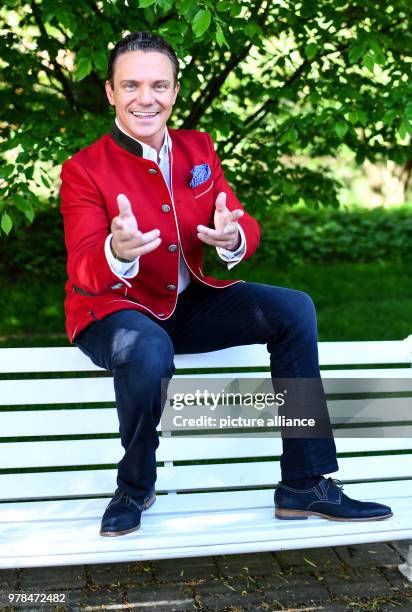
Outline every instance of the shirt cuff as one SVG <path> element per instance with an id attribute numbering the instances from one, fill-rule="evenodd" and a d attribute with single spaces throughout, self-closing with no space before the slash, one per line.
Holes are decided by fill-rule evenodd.
<path id="1" fill-rule="evenodd" d="M 240 225 L 238 227 L 241 239 L 241 242 L 239 246 L 236 251 L 231 251 L 227 249 L 216 247 L 217 252 L 220 258 L 224 261 L 228 263 L 227 267 L 230 271 L 237 263 L 239 263 L 244 256 L 246 252 L 246 238 L 243 229 Z"/>
<path id="2" fill-rule="evenodd" d="M 105 242 L 104 248 L 107 261 L 111 270 L 116 276 L 120 276 L 124 278 L 131 278 L 135 277 L 138 273 L 139 269 L 139 256 L 134 261 L 125 263 L 117 260 L 113 255 L 111 251 L 111 244 L 112 234 L 109 234 Z"/>

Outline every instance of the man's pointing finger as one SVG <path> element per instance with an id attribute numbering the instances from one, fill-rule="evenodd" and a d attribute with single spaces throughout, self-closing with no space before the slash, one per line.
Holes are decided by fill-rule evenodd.
<path id="1" fill-rule="evenodd" d="M 117 203 L 119 211 L 120 217 L 128 216 L 132 214 L 131 205 L 130 201 L 129 200 L 126 195 L 120 193 L 117 197 Z"/>
<path id="2" fill-rule="evenodd" d="M 230 213 L 230 217 L 231 221 L 236 221 L 243 216 L 244 212 L 243 210 L 237 209 Z"/>
<path id="3" fill-rule="evenodd" d="M 224 192 L 220 192 L 217 197 L 216 200 L 215 204 L 216 210 L 223 213 L 226 208 L 226 193 Z"/>

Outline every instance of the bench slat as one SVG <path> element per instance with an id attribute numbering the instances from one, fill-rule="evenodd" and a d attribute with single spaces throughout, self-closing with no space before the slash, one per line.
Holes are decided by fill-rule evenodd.
<path id="1" fill-rule="evenodd" d="M 57 435 L 104 434 L 119 433 L 119 426 L 116 408 L 89 408 L 91 409 L 32 410 L 26 411 L 16 410 L 0 413 L 0 432 L 2 437 L 48 436 Z"/>
<path id="2" fill-rule="evenodd" d="M 23 380 L 19 381 L 11 380 L 0 380 L 0 405 L 6 406 L 19 405 L 59 404 L 111 402 L 115 402 L 115 398 L 113 386 L 113 381 L 111 377 L 103 378 L 76 378 Z"/>
<path id="3" fill-rule="evenodd" d="M 76 347 L 48 347 L 34 348 L 5 348 L 0 350 L 0 373 L 49 372 L 73 372 L 100 371 L 101 369 L 93 364 L 89 358 L 85 355 Z"/>
<path id="4" fill-rule="evenodd" d="M 85 403 L 115 402 L 115 397 L 112 377 L 101 377 L 99 378 L 77 378 L 20 380 L 0 380 L 0 406 L 26 406 L 62 404 Z M 405 377 L 401 379 L 375 380 L 369 379 L 351 381 L 351 393 L 382 392 L 412 392 L 412 378 Z M 349 387 L 345 379 L 329 380 L 325 379 L 325 389 L 327 393 L 349 393 Z M 231 376 L 225 376 L 226 381 L 232 380 Z M 247 382 L 245 383 L 244 391 L 248 390 Z M 243 380 L 239 380 L 240 386 Z M 408 400 L 412 403 L 412 398 Z"/>
<path id="5" fill-rule="evenodd" d="M 124 452 L 119 439 L 100 439 L 5 443 L 0 444 L 0 465 L 2 469 L 9 469 L 55 467 L 65 467 L 116 464 L 121 458 Z M 282 452 L 282 443 L 280 438 L 268 437 L 250 437 L 246 434 L 241 438 L 229 438 L 225 436 L 205 437 L 201 436 L 168 438 L 161 438 L 156 454 L 157 462 L 172 461 L 212 460 L 250 458 L 264 458 L 280 456 Z M 411 433 L 411 428 L 405 429 L 398 427 L 391 431 L 379 429 L 365 430 L 371 437 L 365 438 L 357 437 L 353 439 L 353 430 L 343 430 L 344 437 L 340 437 L 335 440 L 338 453 L 366 452 L 381 451 L 412 450 L 412 437 L 406 438 L 405 433 Z M 392 437 L 376 437 L 385 433 L 390 433 Z"/>
<path id="6" fill-rule="evenodd" d="M 157 486 L 159 491 L 179 491 L 270 486 L 280 480 L 280 466 L 278 461 L 201 465 L 170 466 L 158 468 L 158 477 Z M 84 470 L 64 472 L 64 479 L 61 472 L 6 474 L 0 475 L 0 500 L 11 500 L 21 498 L 23 493 L 25 498 L 66 497 L 75 496 L 110 495 L 115 489 L 116 470 Z M 389 455 L 391 456 L 347 457 L 338 459 L 340 468 L 338 475 L 340 480 L 354 480 L 356 475 L 356 480 L 373 480 L 410 478 L 412 474 L 410 455 Z"/>
<path id="7" fill-rule="evenodd" d="M 20 411 L 11 411 L 0 413 L 0 430 L 2 438 L 36 436 L 107 434 L 119 433 L 119 426 L 115 408 L 101 408 L 103 409 L 44 410 Z M 393 438 L 399 435 L 390 428 L 389 432 Z M 377 437 L 386 437 L 384 432 L 380 435 L 376 432 Z"/>
<path id="8" fill-rule="evenodd" d="M 375 423 L 393 421 L 412 420 L 412 397 L 392 397 L 389 399 L 385 398 L 367 399 L 349 399 L 328 401 L 328 410 L 332 418 L 344 418 L 352 415 L 356 418 L 356 422 L 365 422 L 370 420 Z"/>
<path id="9" fill-rule="evenodd" d="M 377 382 L 383 379 L 400 379 L 398 385 L 396 380 L 392 382 L 388 381 L 396 391 L 410 391 L 411 387 L 412 369 L 409 363 L 401 367 L 388 368 L 336 369 L 321 369 L 321 373 L 327 392 L 332 393 L 337 385 L 339 390 L 348 390 L 345 386 L 345 381 L 334 381 L 328 379 L 362 379 L 353 381 L 355 386 L 351 392 L 362 392 L 375 391 Z M 218 379 L 223 379 L 262 378 L 270 376 L 269 365 L 265 372 L 246 372 L 242 371 L 229 373 L 215 372 L 217 373 L 175 374 L 173 378 L 189 379 L 195 376 L 197 380 L 212 377 Z M 227 368 L 231 367 L 228 363 Z"/>
<path id="10" fill-rule="evenodd" d="M 120 460 L 124 452 L 119 439 L 88 439 L 90 440 L 28 442 L 24 443 L 0 443 L 0 464 L 2 469 L 11 469 L 47 467 L 70 467 L 74 466 L 115 464 Z M 157 462 L 172 461 L 212 460 L 248 458 L 263 458 L 280 456 L 282 452 L 282 439 L 273 437 L 253 438 L 246 435 L 240 439 L 223 436 L 214 438 L 197 436 L 193 437 L 162 438 L 156 454 Z M 348 430 L 345 434 L 349 437 L 335 439 L 338 453 L 352 453 L 356 444 L 356 452 L 387 451 L 412 449 L 412 437 L 408 439 L 404 436 L 385 438 L 370 437 L 366 438 L 349 438 L 354 432 Z M 397 428 L 391 435 L 404 433 L 401 428 Z M 381 429 L 375 429 L 375 435 L 382 434 Z"/>
<path id="11" fill-rule="evenodd" d="M 360 365 L 375 364 L 406 363 L 411 364 L 411 349 L 409 341 L 400 341 L 319 342 L 319 361 L 321 365 L 341 365 L 356 364 Z M 268 365 L 268 354 L 265 345 L 250 345 L 240 350 L 236 347 L 199 355 L 181 355 L 176 358 L 176 368 L 193 368 L 198 367 L 202 368 L 215 367 L 225 368 L 230 367 L 260 367 Z"/>
<path id="12" fill-rule="evenodd" d="M 412 537 L 410 500 L 405 499 L 393 500 L 394 517 L 383 522 L 351 523 L 339 523 L 314 517 L 305 521 L 282 521 L 273 517 L 273 507 L 268 498 L 267 506 L 243 510 L 207 511 L 173 514 L 156 514 L 154 506 L 146 512 L 140 531 L 123 538 L 102 538 L 98 535 L 99 521 L 87 519 L 36 522 L 36 530 L 30 529 L 30 538 L 20 524 L 4 525 L 0 530 L 0 567 L 45 566 L 121 561 L 243 552 L 266 550 L 271 551 L 294 547 L 301 548 L 356 543 L 360 541 L 382 541 Z"/>
<path id="13" fill-rule="evenodd" d="M 194 493 L 188 493 L 173 495 L 157 495 L 156 503 L 150 509 L 151 515 L 230 510 L 242 510 L 273 506 L 273 487 L 267 489 L 217 492 L 200 494 Z M 63 520 L 78 518 L 100 520 L 110 497 L 100 498 L 22 502 L 4 502 L 0 504 L 0 526 L 7 526 L 11 523 L 21 523 Z M 406 503 L 410 503 L 412 487 L 412 480 L 345 484 L 344 491 L 349 497 L 366 500 L 395 499 L 406 499 Z"/>
<path id="14" fill-rule="evenodd" d="M 280 537 L 271 522 L 265 532 L 258 534 L 255 528 L 251 533 L 251 539 L 247 541 L 240 541 L 238 536 L 232 533 L 232 542 L 222 541 L 220 534 L 209 531 L 210 540 L 214 543 L 201 543 L 192 540 L 186 547 L 181 539 L 166 547 L 164 540 L 161 547 L 153 548 L 152 542 L 146 543 L 147 548 L 141 548 L 143 542 L 132 540 L 135 545 L 132 550 L 106 551 L 101 547 L 92 553 L 62 552 L 60 545 L 56 553 L 39 554 L 39 550 L 45 551 L 49 539 L 56 544 L 56 536 L 47 531 L 48 537 L 39 539 L 37 544 L 37 554 L 28 556 L 18 556 L 14 554 L 0 558 L 0 567 L 4 569 L 12 568 L 39 567 L 104 563 L 131 562 L 149 560 L 174 559 L 189 557 L 254 553 L 298 549 L 350 545 L 406 539 L 412 538 L 408 524 L 412 521 L 408 514 L 401 523 L 397 522 L 394 528 L 384 527 L 381 531 L 374 525 L 373 529 L 350 533 L 336 530 L 333 535 L 327 536 L 323 529 L 315 535 L 310 531 L 303 536 L 297 537 L 296 529 Z M 89 540 L 88 535 L 94 536 L 96 529 L 95 525 L 89 526 L 89 531 L 80 533 L 78 522 L 72 525 L 65 525 L 65 532 L 72 533 L 73 542 L 83 537 Z M 157 529 L 161 530 L 166 527 L 158 524 Z M 192 598 L 188 598 L 188 603 L 192 605 Z M 246 518 L 251 519 L 248 512 Z M 39 548 L 41 543 L 44 548 Z"/>
<path id="15" fill-rule="evenodd" d="M 322 378 L 327 392 L 332 393 L 335 385 L 339 386 L 338 381 L 333 381 L 338 378 L 347 379 L 351 379 L 353 392 L 362 392 L 375 391 L 376 385 L 371 379 L 377 379 L 382 380 L 382 384 L 391 385 L 389 379 L 398 379 L 393 382 L 396 391 L 410 391 L 410 384 L 409 380 L 412 376 L 412 369 L 410 365 L 400 368 L 381 368 L 359 369 L 348 369 L 338 370 L 330 369 L 321 371 Z M 360 379 L 359 381 L 354 379 Z M 332 379 L 332 381 L 327 380 Z"/>
<path id="16" fill-rule="evenodd" d="M 94 371 L 99 370 L 77 347 L 47 347 L 43 348 L 14 348 L 2 349 L 0 353 L 0 373 L 32 372 Z M 408 339 L 403 341 L 337 342 L 319 342 L 319 356 L 321 365 L 327 365 L 411 363 L 411 343 Z M 268 365 L 268 355 L 265 345 L 250 345 L 246 348 L 236 347 L 208 353 L 189 355 L 177 355 L 175 364 L 177 368 L 240 367 L 260 367 Z"/>
<path id="17" fill-rule="evenodd" d="M 119 427 L 115 408 L 96 408 L 92 409 L 23 410 L 11 410 L 0 412 L 0 437 L 13 437 L 59 435 L 118 433 Z M 389 410 L 389 400 L 385 398 L 366 399 L 328 400 L 329 413 L 332 419 L 345 418 L 351 416 L 356 417 L 356 423 L 374 422 L 378 424 L 393 421 L 412 421 L 412 398 L 408 397 L 395 398 L 391 397 Z M 88 394 L 95 397 L 103 394 L 108 391 L 107 384 L 103 385 L 98 384 L 100 390 L 88 388 L 87 385 L 78 385 L 83 388 L 75 392 L 77 396 L 80 392 L 85 391 L 83 402 L 85 402 Z M 42 392 L 42 385 L 33 385 L 33 396 L 36 390 Z M 259 410 L 252 414 L 249 409 L 248 416 L 260 417 Z M 55 390 L 54 399 L 58 399 L 59 395 Z M 213 414 L 217 417 L 219 413 L 216 410 Z M 64 400 L 69 404 L 67 395 Z M 97 379 L 99 382 L 106 379 Z M 38 383 L 42 381 L 29 381 Z M 29 393 L 29 388 L 24 391 Z"/>
<path id="18" fill-rule="evenodd" d="M 328 370 L 321 370 L 321 374 L 326 393 L 362 393 L 384 391 L 408 392 L 412 390 L 412 367 L 397 368 Z M 232 380 L 249 378 L 250 379 L 261 379 L 270 377 L 270 372 L 253 373 L 243 372 L 234 372 L 230 373 L 196 374 L 176 374 L 173 379 L 189 379 L 195 377 L 200 380 L 207 378 Z M 346 380 L 350 379 L 350 387 Z"/>

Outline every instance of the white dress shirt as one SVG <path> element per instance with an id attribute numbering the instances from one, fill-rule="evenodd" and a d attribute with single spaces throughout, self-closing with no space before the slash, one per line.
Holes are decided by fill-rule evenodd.
<path id="1" fill-rule="evenodd" d="M 124 133 L 138 142 L 142 147 L 142 157 L 158 164 L 170 192 L 171 190 L 169 156 L 169 152 L 172 148 L 172 142 L 166 126 L 164 141 L 158 156 L 156 149 L 132 137 L 123 130 L 116 118 L 115 121 L 118 128 Z M 138 273 L 139 269 L 139 256 L 132 262 L 124 263 L 117 260 L 113 255 L 110 247 L 112 235 L 110 233 L 105 242 L 105 255 L 112 272 L 118 276 L 128 279 L 135 277 Z M 246 244 L 245 235 L 242 228 L 239 226 L 241 238 L 241 243 L 237 250 L 233 252 L 222 248 L 216 248 L 218 254 L 221 259 L 228 263 L 228 269 L 234 267 L 244 256 L 246 249 Z M 188 286 L 191 281 L 189 270 L 185 263 L 181 250 L 180 249 L 178 284 L 178 293 L 180 293 Z"/>

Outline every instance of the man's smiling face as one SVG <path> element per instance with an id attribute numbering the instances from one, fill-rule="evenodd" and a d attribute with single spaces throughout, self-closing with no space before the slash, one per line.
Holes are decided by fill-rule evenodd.
<path id="1" fill-rule="evenodd" d="M 155 148 L 159 151 L 163 143 L 166 123 L 170 115 L 179 90 L 179 83 L 175 84 L 172 63 L 166 54 L 155 51 L 139 51 L 125 52 L 118 56 L 115 62 L 112 87 L 109 81 L 106 81 L 106 91 L 110 104 L 115 106 L 117 119 L 122 129 L 131 136 Z"/>

